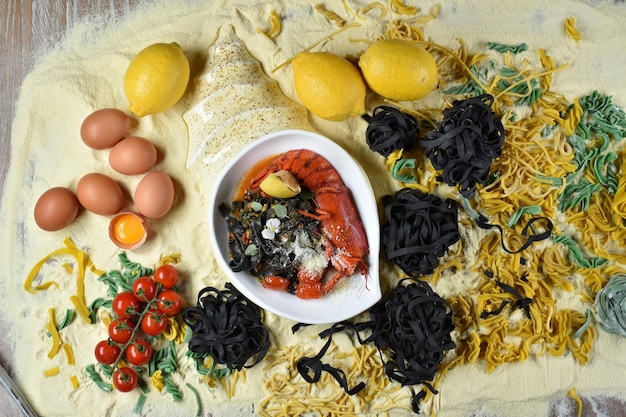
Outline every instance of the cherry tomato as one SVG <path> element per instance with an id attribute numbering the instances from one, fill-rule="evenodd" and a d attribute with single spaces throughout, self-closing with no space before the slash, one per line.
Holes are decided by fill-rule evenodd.
<path id="1" fill-rule="evenodd" d="M 115 296 L 112 302 L 112 309 L 118 318 L 125 319 L 132 318 L 136 317 L 139 311 L 140 305 L 139 301 L 132 293 L 128 292 L 122 292 Z"/>
<path id="2" fill-rule="evenodd" d="M 160 283 L 163 288 L 168 289 L 172 288 L 176 285 L 178 278 L 178 272 L 175 267 L 169 264 L 165 264 L 158 267 L 154 274 L 154 280 L 159 283 Z"/>
<path id="3" fill-rule="evenodd" d="M 112 321 L 108 328 L 109 336 L 112 340 L 120 344 L 124 344 L 128 342 L 132 336 L 133 331 L 135 326 L 133 322 L 128 319 L 117 319 Z"/>
<path id="4" fill-rule="evenodd" d="M 319 298 L 324 295 L 324 291 L 321 282 L 309 283 L 304 283 L 300 282 L 296 289 L 296 294 L 298 298 L 305 299 L 315 299 Z"/>
<path id="5" fill-rule="evenodd" d="M 285 291 L 289 288 L 290 282 L 287 278 L 271 275 L 273 276 L 267 276 L 262 279 L 262 283 L 263 287 L 273 290 Z"/>
<path id="6" fill-rule="evenodd" d="M 179 313 L 182 309 L 183 303 L 182 298 L 176 291 L 172 290 L 165 290 L 160 293 L 158 297 L 157 304 L 158 308 L 164 313 L 168 316 L 174 316 Z"/>
<path id="7" fill-rule="evenodd" d="M 121 349 L 116 344 L 109 340 L 102 340 L 96 345 L 94 353 L 95 357 L 98 362 L 106 365 L 110 365 L 114 363 L 118 358 L 121 353 Z"/>
<path id="8" fill-rule="evenodd" d="M 137 384 L 138 380 L 136 372 L 132 369 L 128 367 L 123 367 L 116 370 L 113 375 L 113 384 L 118 391 L 123 392 L 129 392 L 133 390 Z"/>
<path id="9" fill-rule="evenodd" d="M 137 299 L 143 302 L 147 302 L 152 301 L 155 297 L 157 293 L 157 284 L 154 280 L 146 276 L 138 278 L 133 282 L 132 288 L 132 292 Z"/>
<path id="10" fill-rule="evenodd" d="M 150 336 L 157 336 L 161 334 L 166 328 L 168 324 L 167 316 L 162 312 L 158 310 L 152 309 L 145 314 L 141 322 L 141 327 L 144 332 L 145 333 Z"/>
<path id="11" fill-rule="evenodd" d="M 138 366 L 142 366 L 146 364 L 150 361 L 152 354 L 152 348 L 148 342 L 145 339 L 137 338 L 127 347 L 125 353 L 128 360 L 131 364 Z"/>

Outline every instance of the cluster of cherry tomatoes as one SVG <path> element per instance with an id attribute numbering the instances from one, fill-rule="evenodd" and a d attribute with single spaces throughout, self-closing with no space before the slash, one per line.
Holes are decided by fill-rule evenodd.
<path id="1" fill-rule="evenodd" d="M 152 356 L 153 350 L 147 337 L 153 337 L 161 335 L 167 327 L 169 322 L 168 318 L 176 315 L 181 311 L 183 304 L 181 296 L 174 288 L 178 280 L 178 272 L 175 267 L 166 263 L 155 270 L 153 277 L 147 276 L 138 277 L 133 283 L 132 290 L 119 293 L 114 297 L 111 307 L 115 318 L 108 327 L 109 338 L 98 343 L 95 349 L 95 356 L 97 361 L 106 365 L 113 365 L 113 384 L 118 391 L 128 392 L 134 389 L 138 381 L 137 373 L 131 368 L 126 366 L 118 367 L 119 362 L 125 358 L 128 363 L 135 366 L 143 366 L 149 363 Z"/>

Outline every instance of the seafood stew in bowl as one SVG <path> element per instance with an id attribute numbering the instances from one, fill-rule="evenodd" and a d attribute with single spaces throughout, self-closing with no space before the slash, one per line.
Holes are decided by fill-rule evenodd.
<path id="1" fill-rule="evenodd" d="M 375 198 L 370 184 L 362 168 L 336 143 L 319 134 L 301 130 L 285 130 L 266 135 L 249 146 L 233 159 L 220 176 L 212 195 L 209 214 L 212 240 L 220 266 L 240 292 L 257 305 L 282 317 L 309 324 L 330 324 L 354 317 L 372 306 L 381 299 L 379 276 L 379 222 Z M 285 172 L 296 181 L 297 190 L 291 193 L 285 187 L 282 177 L 263 180 Z M 280 190 L 273 194 L 276 185 Z"/>

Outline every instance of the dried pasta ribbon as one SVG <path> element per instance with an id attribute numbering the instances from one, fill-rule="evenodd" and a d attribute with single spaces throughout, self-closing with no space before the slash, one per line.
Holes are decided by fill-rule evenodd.
<path id="1" fill-rule="evenodd" d="M 320 337 L 328 337 L 328 340 L 321 350 L 313 357 L 302 357 L 297 363 L 297 369 L 304 380 L 310 383 L 314 383 L 319 381 L 323 371 L 328 373 L 335 379 L 348 395 L 353 395 L 359 392 L 365 388 L 365 383 L 361 382 L 352 388 L 348 388 L 348 382 L 345 374 L 343 370 L 336 368 L 329 364 L 321 362 L 321 359 L 326 353 L 332 342 L 332 335 L 339 330 L 344 329 L 344 323 L 336 323 L 329 329 L 321 334 Z M 295 331 L 300 327 L 296 325 L 293 330 Z"/>
<path id="2" fill-rule="evenodd" d="M 386 251 L 388 259 L 396 265 L 409 276 L 418 277 L 419 275 L 432 273 L 439 262 L 438 258 L 444 255 L 449 246 L 457 242 L 460 238 L 458 227 L 458 207 L 455 201 L 449 199 L 443 200 L 433 194 L 426 194 L 416 189 L 406 188 L 398 191 L 393 197 L 388 196 L 383 199 L 387 221 L 382 227 L 382 243 Z"/>
<path id="3" fill-rule="evenodd" d="M 504 232 L 501 226 L 497 224 L 492 224 L 488 223 L 488 219 L 481 215 L 476 220 L 477 226 L 484 229 L 496 228 L 500 235 L 502 248 L 508 253 L 512 254 L 516 254 L 523 251 L 535 242 L 544 240 L 550 237 L 554 226 L 552 221 L 546 217 L 535 217 L 528 221 L 521 232 L 522 236 L 528 236 L 524 243 L 517 249 L 509 249 L 505 243 L 504 238 Z M 534 231 L 534 223 L 541 221 L 545 221 L 545 226 L 542 232 L 529 234 L 529 230 Z"/>
<path id="4" fill-rule="evenodd" d="M 45 377 L 49 377 L 57 375 L 60 373 L 60 367 L 58 366 L 55 367 L 47 369 L 44 371 L 44 375 Z"/>
<path id="5" fill-rule="evenodd" d="M 384 5 L 380 2 L 372 2 L 367 5 L 362 7 L 358 10 L 358 14 L 361 15 L 367 14 L 369 12 L 374 9 L 376 9 L 380 10 L 380 19 L 385 18 L 387 14 L 387 10 Z"/>
<path id="6" fill-rule="evenodd" d="M 52 285 L 59 289 L 59 284 L 54 281 L 48 281 L 33 287 L 33 284 L 40 271 L 42 266 L 50 259 L 60 255 L 69 255 L 74 257 L 77 263 L 76 278 L 76 294 L 71 296 L 70 299 L 75 306 L 79 314 L 84 319 L 86 323 L 90 324 L 89 310 L 85 302 L 84 289 L 84 281 L 86 268 L 91 268 L 91 270 L 95 270 L 89 258 L 84 251 L 78 249 L 72 240 L 68 237 L 63 241 L 66 247 L 55 250 L 44 257 L 31 269 L 24 284 L 24 289 L 28 292 L 33 294 L 39 291 L 47 289 Z"/>
<path id="7" fill-rule="evenodd" d="M 577 416 L 580 417 L 582 416 L 583 407 L 583 403 L 581 399 L 576 392 L 575 388 L 573 387 L 568 391 L 568 395 L 576 402 L 577 406 Z"/>
<path id="8" fill-rule="evenodd" d="M 451 109 L 447 109 L 443 111 L 444 118 L 435 131 L 428 132 L 420 142 L 423 147 L 434 168 L 441 171 L 441 180 L 450 186 L 458 186 L 461 194 L 467 198 L 473 198 L 476 184 L 486 181 L 489 174 L 492 161 L 501 155 L 505 137 L 503 124 L 495 116 L 490 107 L 494 99 L 489 94 L 464 100 L 455 101 Z"/>
<path id="9" fill-rule="evenodd" d="M 257 28 L 257 32 L 266 35 L 269 39 L 274 40 L 278 37 L 281 32 L 282 28 L 282 24 L 280 15 L 274 10 L 272 10 L 269 17 L 270 23 L 270 28 L 266 31 L 260 30 L 262 29 Z"/>
<path id="10" fill-rule="evenodd" d="M 565 19 L 564 26 L 566 32 L 569 37 L 573 40 L 577 42 L 581 40 L 582 40 L 582 36 L 575 26 L 575 18 L 573 17 L 569 17 Z"/>
<path id="11" fill-rule="evenodd" d="M 621 228 L 626 228 L 626 174 L 623 173 L 621 177 L 619 178 L 616 193 L 615 193 L 612 205 L 612 209 L 617 221 L 616 222 Z M 622 153 L 622 161 L 621 165 L 625 171 L 626 169 L 626 153 Z"/>
<path id="12" fill-rule="evenodd" d="M 154 371 L 151 377 L 151 383 L 160 393 L 165 387 L 165 378 L 161 369 L 158 370 Z"/>
<path id="13" fill-rule="evenodd" d="M 186 309 L 183 314 L 183 319 L 190 327 L 193 333 L 189 342 L 189 350 L 200 355 L 209 355 L 218 363 L 224 364 L 240 370 L 245 367 L 249 368 L 261 361 L 269 349 L 269 333 L 263 324 L 260 309 L 241 294 L 236 289 L 231 283 L 226 283 L 226 290 L 221 291 L 211 287 L 206 287 L 199 292 L 196 306 Z M 257 357 L 252 364 L 246 365 L 249 360 L 255 356 Z"/>
<path id="14" fill-rule="evenodd" d="M 599 326 L 604 330 L 610 333 L 617 334 L 626 337 L 626 274 L 616 274 L 610 278 L 606 286 L 597 293 L 595 300 L 595 304 L 599 321 Z"/>
<path id="15" fill-rule="evenodd" d="M 328 10 L 323 4 L 319 3 L 314 6 L 315 11 L 323 15 L 328 21 L 333 22 L 336 26 L 342 28 L 345 24 L 345 20 L 335 13 L 335 12 Z"/>
<path id="16" fill-rule="evenodd" d="M 408 15 L 414 15 L 420 10 L 416 7 L 412 6 L 408 6 L 401 1 L 403 0 L 389 0 L 389 9 L 395 13 L 399 14 Z"/>
<path id="17" fill-rule="evenodd" d="M 369 328 L 373 333 L 363 342 L 374 342 L 377 348 L 389 352 L 390 359 L 385 365 L 385 370 L 388 377 L 404 385 L 413 385 L 422 384 L 424 388 L 413 396 L 411 403 L 414 412 L 419 413 L 419 401 L 426 396 L 426 388 L 434 394 L 438 393 L 431 384 L 446 352 L 456 346 L 451 337 L 454 326 L 452 322 L 452 312 L 447 301 L 434 292 L 428 283 L 418 280 L 403 279 L 397 285 L 394 292 L 390 296 L 373 307 L 370 311 L 370 321 L 359 325 L 358 329 Z"/>
<path id="18" fill-rule="evenodd" d="M 387 157 L 396 150 L 407 149 L 417 142 L 420 133 L 417 119 L 411 115 L 403 112 L 391 106 L 379 106 L 374 109 L 372 116 L 366 115 L 362 116 L 368 123 L 366 134 L 366 141 L 371 150 Z"/>
<path id="19" fill-rule="evenodd" d="M 181 260 L 181 254 L 179 253 L 173 253 L 171 254 L 162 256 L 159 261 L 158 266 L 160 266 L 168 264 L 175 265 L 173 264 L 178 264 Z"/>
<path id="20" fill-rule="evenodd" d="M 56 326 L 55 309 L 50 307 L 48 310 L 49 319 L 45 327 L 48 332 L 51 336 L 52 340 L 52 345 L 50 350 L 48 354 L 48 358 L 52 359 L 56 356 L 59 351 L 61 347 L 61 343 L 59 334 Z"/>
<path id="21" fill-rule="evenodd" d="M 390 359 L 383 365 L 388 378 L 398 382 L 404 386 L 421 384 L 424 388 L 412 396 L 411 407 L 415 413 L 420 413 L 419 402 L 426 397 L 428 391 L 434 395 L 438 392 L 431 384 L 446 352 L 456 346 L 450 335 L 454 328 L 452 317 L 452 311 L 447 301 L 434 292 L 427 282 L 405 278 L 401 280 L 390 294 L 370 309 L 370 320 L 354 324 L 346 321 L 335 324 L 319 334 L 320 338 L 329 337 L 328 341 L 318 354 L 311 358 L 302 358 L 298 363 L 298 369 L 302 377 L 309 382 L 318 382 L 322 371 L 329 372 L 342 386 L 347 394 L 352 395 L 366 387 L 363 382 L 349 390 L 343 371 L 320 361 L 330 346 L 332 334 L 348 329 L 355 330 L 357 338 L 362 345 L 371 342 L 381 351 L 387 352 Z M 367 338 L 362 338 L 359 332 L 371 332 Z M 298 324 L 293 327 L 294 332 L 304 325 Z"/>

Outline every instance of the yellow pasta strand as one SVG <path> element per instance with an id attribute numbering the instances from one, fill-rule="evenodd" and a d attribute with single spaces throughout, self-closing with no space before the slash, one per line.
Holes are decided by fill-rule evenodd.
<path id="1" fill-rule="evenodd" d="M 62 346 L 63 349 L 66 357 L 67 363 L 69 365 L 74 365 L 75 363 L 75 358 L 73 350 L 71 346 L 67 343 L 63 343 Z"/>
<path id="2" fill-rule="evenodd" d="M 334 23 L 338 27 L 343 27 L 345 24 L 345 20 L 335 13 L 335 12 L 328 10 L 323 4 L 319 3 L 314 6 L 315 11 L 321 14 L 329 21 Z"/>
<path id="3" fill-rule="evenodd" d="M 179 253 L 173 253 L 171 254 L 162 256 L 159 261 L 158 266 L 160 266 L 168 264 L 178 264 L 181 260 L 181 254 Z"/>
<path id="4" fill-rule="evenodd" d="M 91 324 L 90 312 L 84 301 L 81 301 L 76 295 L 72 295 L 71 297 L 70 295 L 70 300 L 74 306 L 77 312 L 83 319 L 87 324 Z"/>
<path id="5" fill-rule="evenodd" d="M 269 39 L 274 40 L 278 37 L 281 32 L 282 28 L 282 24 L 280 16 L 275 10 L 271 10 L 269 19 L 270 21 L 270 28 L 266 31 L 260 30 L 262 29 L 257 28 L 257 32 L 266 35 Z"/>
<path id="6" fill-rule="evenodd" d="M 48 310 L 49 316 L 49 320 L 45 327 L 52 339 L 52 345 L 48 354 L 48 358 L 52 359 L 56 356 L 60 349 L 61 343 L 59 334 L 56 326 L 55 309 L 50 307 Z"/>
<path id="7" fill-rule="evenodd" d="M 581 40 L 582 40 L 582 36 L 575 26 L 575 19 L 574 17 L 570 17 L 565 19 L 564 26 L 566 32 L 569 37 L 573 40 L 577 42 Z"/>
<path id="8" fill-rule="evenodd" d="M 583 405 L 582 401 L 578 395 L 577 394 L 574 387 L 573 387 L 568 391 L 568 395 L 577 403 L 577 416 L 580 417 L 582 416 Z"/>
<path id="9" fill-rule="evenodd" d="M 390 0 L 389 5 L 389 9 L 395 13 L 406 15 L 414 15 L 420 10 L 416 7 L 412 6 L 408 6 L 403 3 L 402 0 Z"/>
<path id="10" fill-rule="evenodd" d="M 49 377 L 57 375 L 60 373 L 60 367 L 58 366 L 55 367 L 47 369 L 44 371 L 44 375 L 45 377 Z"/>
<path id="11" fill-rule="evenodd" d="M 151 383 L 153 387 L 155 387 L 160 393 L 165 387 L 165 379 L 162 373 L 162 370 L 159 369 L 154 372 L 151 376 Z"/>
<path id="12" fill-rule="evenodd" d="M 380 11 L 380 15 L 378 16 L 382 19 L 385 18 L 387 14 L 387 10 L 384 5 L 380 2 L 374 2 L 362 7 L 358 10 L 358 14 L 361 15 L 367 14 L 369 12 L 374 9 L 378 9 Z"/>

